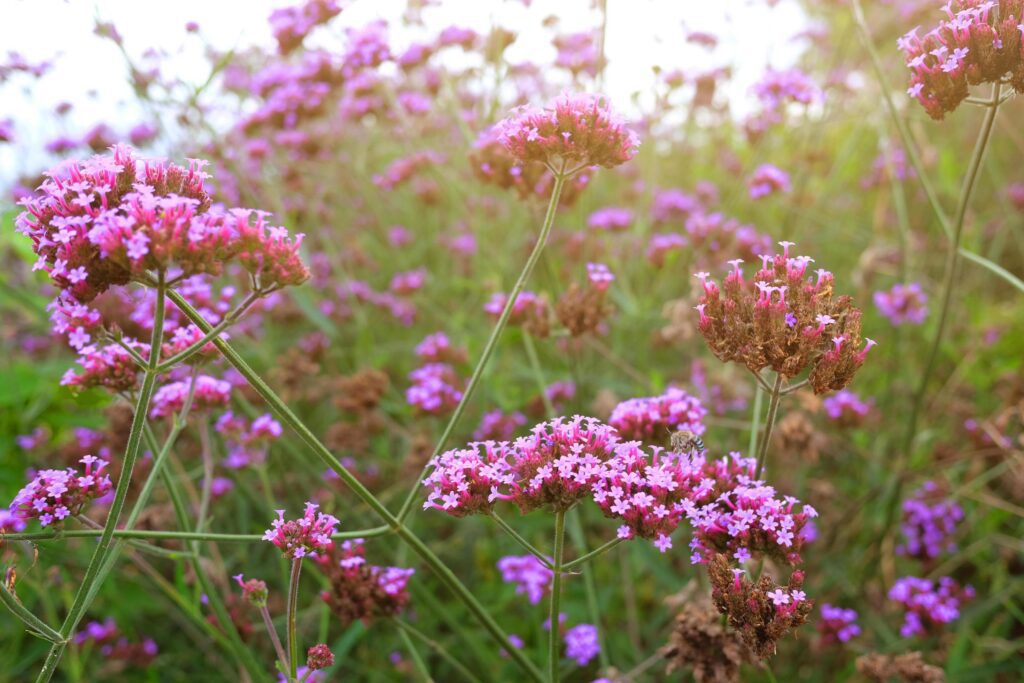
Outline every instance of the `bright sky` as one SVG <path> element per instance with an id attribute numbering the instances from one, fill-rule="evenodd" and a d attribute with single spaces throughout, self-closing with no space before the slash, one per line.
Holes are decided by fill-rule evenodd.
<path id="1" fill-rule="evenodd" d="M 152 46 L 175 56 L 166 67 L 185 78 L 200 82 L 208 72 L 199 37 L 185 34 L 186 21 L 199 22 L 203 39 L 222 50 L 254 44 L 273 45 L 266 19 L 273 8 L 291 4 L 288 0 L 95 0 L 6 0 L 0 12 L 0 60 L 7 51 L 18 51 L 32 62 L 53 59 L 56 66 L 43 80 L 31 83 L 19 74 L 0 90 L 0 119 L 14 118 L 18 144 L 0 146 L 0 187 L 6 186 L 18 173 L 33 171 L 51 161 L 40 151 L 45 142 L 61 133 L 78 136 L 101 120 L 120 132 L 141 120 L 141 112 L 126 82 L 124 62 L 114 45 L 93 35 L 95 17 L 115 23 L 130 54 L 137 56 Z M 794 61 L 802 45 L 789 39 L 806 28 L 806 19 L 794 0 L 784 0 L 774 7 L 761 0 L 608 0 L 606 91 L 619 108 L 627 109 L 632 93 L 648 91 L 653 81 L 651 65 L 695 71 L 732 64 L 735 76 L 730 95 L 734 108 L 742 112 L 750 99 L 749 88 L 767 66 L 786 67 Z M 549 31 L 540 26 L 545 17 L 557 14 L 563 31 L 587 30 L 600 23 L 591 0 L 534 0 L 528 9 L 519 0 L 443 0 L 423 14 L 429 27 L 442 28 L 453 24 L 486 32 L 493 24 L 518 32 L 518 39 L 506 55 L 513 62 L 554 56 Z M 416 38 L 399 25 L 406 0 L 355 0 L 334 20 L 337 27 L 360 26 L 377 18 L 389 21 L 393 46 L 399 49 Z M 710 31 L 722 41 L 713 53 L 685 42 L 687 31 Z M 63 100 L 75 104 L 63 130 L 50 112 Z"/>

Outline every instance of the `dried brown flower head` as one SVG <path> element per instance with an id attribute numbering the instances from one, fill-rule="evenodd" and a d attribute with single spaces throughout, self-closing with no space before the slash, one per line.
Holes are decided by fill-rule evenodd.
<path id="1" fill-rule="evenodd" d="M 927 664 L 924 660 L 921 652 L 915 651 L 897 655 L 888 655 L 873 653 L 859 657 L 856 661 L 856 667 L 858 672 L 870 680 L 882 682 L 896 678 L 907 683 L 944 683 L 946 679 L 943 670 L 938 667 Z"/>
<path id="2" fill-rule="evenodd" d="M 742 665 L 753 661 L 752 654 L 739 635 L 722 624 L 720 617 L 710 602 L 703 601 L 687 604 L 676 618 L 674 629 L 664 654 L 669 661 L 665 672 L 669 674 L 681 668 L 691 669 L 696 683 L 737 683 L 740 679 Z"/>

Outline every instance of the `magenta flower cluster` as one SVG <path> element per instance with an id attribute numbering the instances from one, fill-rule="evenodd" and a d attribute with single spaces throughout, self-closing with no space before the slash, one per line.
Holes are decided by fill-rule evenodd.
<path id="1" fill-rule="evenodd" d="M 193 389 L 191 378 L 169 383 L 157 390 L 153 397 L 150 415 L 155 418 L 172 416 L 181 411 L 191 390 L 193 394 L 191 411 L 198 412 L 225 407 L 230 403 L 231 386 L 229 382 L 206 375 L 198 375 Z"/>
<path id="2" fill-rule="evenodd" d="M 633 398 L 620 403 L 614 408 L 609 419 L 609 424 L 616 429 L 623 438 L 661 442 L 667 439 L 671 432 L 681 429 L 691 431 L 698 435 L 705 433 L 703 421 L 708 413 L 699 400 L 680 388 L 670 387 L 661 395 L 653 397 Z"/>
<path id="3" fill-rule="evenodd" d="M 601 231 L 616 232 L 621 232 L 627 230 L 633 225 L 635 218 L 633 211 L 627 208 L 617 207 L 605 207 L 595 211 L 588 217 L 588 226 L 592 229 Z"/>
<path id="4" fill-rule="evenodd" d="M 960 587 L 956 581 L 949 577 L 942 577 L 937 582 L 908 575 L 898 580 L 890 590 L 888 595 L 889 599 L 900 604 L 905 611 L 900 633 L 903 638 L 926 635 L 928 631 L 952 622 L 959 617 L 961 605 L 974 598 L 975 592 L 972 586 Z"/>
<path id="5" fill-rule="evenodd" d="M 788 193 L 791 189 L 790 178 L 786 172 L 770 164 L 763 164 L 757 167 L 748 182 L 749 195 L 751 199 L 760 199 L 778 193 Z"/>
<path id="6" fill-rule="evenodd" d="M 516 584 L 516 594 L 525 594 L 531 604 L 539 604 L 543 597 L 550 589 L 553 576 L 553 571 L 546 566 L 534 555 L 524 555 L 522 556 L 505 556 L 498 561 L 497 568 L 501 573 L 503 581 Z"/>
<path id="7" fill-rule="evenodd" d="M 587 272 L 589 281 L 598 291 L 606 291 L 615 279 L 615 276 L 605 264 L 599 263 L 587 263 Z"/>
<path id="8" fill-rule="evenodd" d="M 222 463 L 226 468 L 237 469 L 261 463 L 265 461 L 269 445 L 280 437 L 283 432 L 281 425 L 269 413 L 258 416 L 251 421 L 236 415 L 231 411 L 227 411 L 219 417 L 214 426 L 215 430 L 225 439 L 227 454 Z"/>
<path id="9" fill-rule="evenodd" d="M 590 624 L 580 624 L 567 630 L 564 636 L 566 649 L 565 653 L 567 657 L 574 660 L 580 666 L 585 666 L 600 653 L 600 648 L 597 627 Z"/>
<path id="10" fill-rule="evenodd" d="M 336 531 L 339 520 L 330 514 L 317 512 L 318 506 L 307 501 L 304 516 L 298 519 L 285 521 L 284 510 L 277 510 L 278 518 L 272 521 L 272 527 L 265 532 L 263 538 L 278 547 L 288 559 L 299 559 L 305 557 L 316 557 L 318 553 L 328 550 L 332 543 L 331 537 Z"/>
<path id="11" fill-rule="evenodd" d="M 81 474 L 72 468 L 61 470 L 50 469 L 37 472 L 34 477 L 13 499 L 10 508 L 14 515 L 23 520 L 37 518 L 42 526 L 48 526 L 80 513 L 86 504 L 109 493 L 112 487 L 109 476 L 103 473 L 108 463 L 89 454 L 80 459 L 85 471 Z"/>
<path id="12" fill-rule="evenodd" d="M 862 423 L 871 411 L 872 405 L 870 401 L 864 401 L 855 393 L 847 389 L 843 389 L 823 399 L 822 405 L 828 418 L 832 421 L 842 426 L 854 426 Z"/>
<path id="13" fill-rule="evenodd" d="M 533 161 L 551 164 L 565 163 L 570 165 L 614 167 L 632 159 L 636 155 L 639 141 L 637 136 L 611 108 L 606 98 L 589 94 L 572 94 L 566 93 L 556 99 L 546 109 L 524 106 L 515 110 L 505 119 L 497 124 L 498 139 L 514 157 L 525 162 Z"/>
<path id="14" fill-rule="evenodd" d="M 878 291 L 874 293 L 874 303 L 882 315 L 889 319 L 894 326 L 909 324 L 921 325 L 927 317 L 928 311 L 927 304 L 928 298 L 918 283 L 909 283 L 907 284 L 896 284 L 888 291 Z"/>
<path id="15" fill-rule="evenodd" d="M 437 415 L 448 414 L 457 406 L 463 395 L 458 387 L 460 380 L 454 368 L 447 363 L 428 363 L 411 372 L 409 377 L 413 384 L 406 390 L 406 401 L 422 414 Z"/>
<path id="16" fill-rule="evenodd" d="M 829 645 L 848 642 L 861 633 L 861 627 L 857 624 L 858 614 L 854 609 L 839 607 L 826 603 L 821 606 L 821 618 L 817 624 L 817 629 L 820 635 L 822 645 Z"/>
<path id="17" fill-rule="evenodd" d="M 910 498 L 904 501 L 902 506 L 903 518 L 901 526 L 903 541 L 895 548 L 898 554 L 923 560 L 935 559 L 944 553 L 956 552 L 957 546 L 953 538 L 956 533 L 958 524 L 964 519 L 964 512 L 960 505 L 951 499 L 945 498 L 935 482 L 926 481 Z"/>

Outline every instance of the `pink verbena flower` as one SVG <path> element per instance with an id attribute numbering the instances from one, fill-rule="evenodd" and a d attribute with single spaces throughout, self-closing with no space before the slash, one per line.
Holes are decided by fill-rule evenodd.
<path id="1" fill-rule="evenodd" d="M 608 422 L 626 439 L 662 441 L 673 431 L 684 429 L 699 435 L 705 432 L 703 420 L 708 413 L 699 400 L 682 389 L 670 387 L 661 395 L 654 397 L 633 398 L 619 403 L 613 410 Z"/>
<path id="2" fill-rule="evenodd" d="M 337 0 L 305 0 L 301 5 L 277 9 L 270 14 L 269 21 L 273 35 L 278 44 L 278 49 L 281 55 L 287 55 L 301 46 L 306 36 L 317 26 L 326 23 L 332 18 L 341 12 L 341 8 Z"/>
<path id="3" fill-rule="evenodd" d="M 838 607 L 825 603 L 821 607 L 821 619 L 817 624 L 817 629 L 820 635 L 820 642 L 824 645 L 830 645 L 847 642 L 861 633 L 861 628 L 856 622 L 858 616 L 856 610 Z"/>
<path id="4" fill-rule="evenodd" d="M 432 459 L 429 465 L 432 469 L 422 483 L 429 492 L 423 505 L 424 509 L 436 508 L 456 517 L 483 512 L 489 512 L 498 498 L 505 499 L 509 496 L 498 489 L 507 489 L 514 483 L 509 464 L 510 456 L 510 445 L 506 442 L 471 443 L 467 448 L 449 450 Z"/>
<path id="5" fill-rule="evenodd" d="M 588 279 L 591 284 L 600 291 L 606 291 L 615 279 L 615 276 L 605 264 L 599 263 L 587 263 L 587 269 Z"/>
<path id="6" fill-rule="evenodd" d="M 889 291 L 878 291 L 874 293 L 874 303 L 881 313 L 895 326 L 910 324 L 921 325 L 926 318 L 928 313 L 927 303 L 928 298 L 921 288 L 920 283 L 895 284 Z"/>
<path id="7" fill-rule="evenodd" d="M 462 397 L 462 390 L 456 387 L 460 382 L 455 370 L 449 365 L 444 363 L 429 363 L 410 373 L 409 377 L 413 383 L 406 391 L 406 401 L 421 413 L 433 415 L 442 415 L 451 412 L 458 404 Z"/>
<path id="8" fill-rule="evenodd" d="M 760 199 L 776 193 L 789 193 L 791 189 L 789 174 L 770 164 L 761 164 L 748 180 L 749 195 L 751 199 Z"/>
<path id="9" fill-rule="evenodd" d="M 515 299 L 508 321 L 512 325 L 521 324 L 536 315 L 542 315 L 546 309 L 546 301 L 540 296 L 530 291 L 521 291 Z M 484 311 L 495 320 L 499 318 L 508 300 L 508 294 L 498 292 L 493 294 L 484 307 Z"/>
<path id="10" fill-rule="evenodd" d="M 704 478 L 703 470 L 686 458 L 673 453 L 663 453 L 662 449 L 653 447 L 649 456 L 636 442 L 628 442 L 617 446 L 613 457 L 602 464 L 597 478 L 591 488 L 594 501 L 607 517 L 623 520 L 624 524 L 617 529 L 619 538 L 651 538 L 662 553 L 673 546 L 669 537 L 686 515 L 688 499 Z"/>
<path id="11" fill-rule="evenodd" d="M 335 533 L 339 520 L 332 515 L 316 511 L 319 506 L 307 501 L 304 516 L 295 520 L 284 521 L 284 510 L 277 510 L 278 518 L 272 521 L 272 528 L 265 532 L 263 539 L 269 541 L 279 548 L 288 559 L 299 559 L 305 557 L 316 557 L 318 553 L 329 549 L 332 544 L 331 535 Z"/>
<path id="12" fill-rule="evenodd" d="M 910 498 L 904 501 L 902 507 L 903 517 L 901 528 L 904 539 L 895 549 L 897 554 L 924 560 L 935 559 L 946 553 L 956 552 L 957 545 L 953 538 L 957 531 L 957 527 L 964 517 L 964 510 L 955 500 L 945 497 L 939 486 L 934 481 L 926 481 Z"/>
<path id="13" fill-rule="evenodd" d="M 593 418 L 575 416 L 570 419 L 559 417 L 534 427 L 530 436 L 519 437 L 511 445 L 509 466 L 513 482 L 509 490 L 509 498 L 524 512 L 550 505 L 557 511 L 569 509 L 576 502 L 589 496 L 593 485 L 601 476 L 603 463 L 613 456 L 620 439 L 615 430 Z"/>
<path id="14" fill-rule="evenodd" d="M 534 161 L 555 165 L 563 163 L 574 165 L 614 167 L 632 159 L 636 154 L 639 141 L 635 133 L 628 129 L 620 117 L 612 111 L 606 98 L 595 95 L 566 93 L 543 109 L 527 106 L 516 109 L 497 126 L 499 139 L 514 156 L 525 162 Z"/>
<path id="15" fill-rule="evenodd" d="M 959 617 L 961 604 L 974 598 L 975 592 L 972 586 L 961 587 L 953 578 L 943 576 L 936 582 L 911 576 L 898 579 L 889 592 L 889 599 L 900 604 L 905 610 L 904 621 L 899 632 L 903 638 L 922 636 L 935 631 Z"/>
<path id="16" fill-rule="evenodd" d="M 252 605 L 258 607 L 262 607 L 266 606 L 268 597 L 268 591 L 266 583 L 262 580 L 254 578 L 245 580 L 243 574 L 238 574 L 232 577 L 242 589 L 242 594 L 243 600 Z"/>
<path id="17" fill-rule="evenodd" d="M 226 468 L 237 469 L 264 462 L 271 443 L 277 440 L 283 433 L 280 423 L 269 414 L 260 415 L 251 421 L 236 415 L 231 411 L 227 411 L 219 417 L 214 426 L 215 430 L 223 436 L 227 449 L 227 457 L 221 462 Z"/>
<path id="18" fill-rule="evenodd" d="M 533 555 L 524 555 L 522 556 L 505 556 L 498 561 L 497 568 L 501 572 L 503 581 L 516 584 L 516 594 L 525 594 L 531 604 L 539 604 L 545 593 L 549 592 L 554 573 Z"/>
<path id="19" fill-rule="evenodd" d="M 566 656 L 576 661 L 578 666 L 585 666 L 600 653 L 597 627 L 589 624 L 580 624 L 567 630 L 564 636 L 564 640 L 566 647 Z"/>
<path id="20" fill-rule="evenodd" d="M 97 349 L 94 345 L 88 345 L 79 350 L 81 354 L 77 361 L 82 368 L 78 373 L 70 367 L 61 378 L 60 385 L 70 387 L 74 392 L 95 387 L 103 387 L 115 392 L 128 391 L 136 386 L 140 369 L 135 361 L 127 351 L 117 344 L 111 344 Z M 145 359 L 149 354 L 149 347 L 133 340 L 125 340 L 125 343 L 132 347 Z"/>
<path id="21" fill-rule="evenodd" d="M 686 503 L 686 514 L 694 530 L 691 561 L 696 564 L 707 563 L 716 554 L 721 553 L 736 557 L 749 558 L 752 552 L 769 554 L 793 565 L 801 561 L 800 552 L 805 541 L 802 532 L 805 525 L 819 514 L 811 506 L 804 504 L 797 508 L 800 502 L 791 496 L 779 499 L 773 487 L 753 478 L 757 462 L 752 458 L 742 458 L 739 453 L 732 453 L 729 457 L 709 462 L 701 455 L 691 456 L 691 465 L 702 469 L 704 475 Z"/>
<path id="22" fill-rule="evenodd" d="M 199 375 L 195 380 L 193 400 L 191 408 L 191 412 L 200 412 L 214 408 L 224 407 L 229 404 L 231 392 L 231 386 L 229 382 L 206 375 Z M 164 385 L 157 390 L 153 397 L 150 415 L 155 418 L 172 416 L 182 410 L 189 393 L 192 389 L 192 379 L 187 379 Z"/>
<path id="23" fill-rule="evenodd" d="M 862 424 L 871 411 L 873 400 L 862 401 L 857 394 L 847 389 L 844 389 L 823 399 L 822 405 L 829 419 L 842 427 L 850 427 Z"/>
<path id="24" fill-rule="evenodd" d="M 591 229 L 612 232 L 621 232 L 630 228 L 633 224 L 635 219 L 633 211 L 627 208 L 615 207 L 605 207 L 595 211 L 588 217 L 588 225 Z"/>
<path id="25" fill-rule="evenodd" d="M 87 503 L 110 492 L 112 487 L 109 476 L 102 473 L 108 463 L 89 454 L 79 460 L 85 466 L 84 473 L 80 475 L 70 467 L 64 470 L 41 470 L 15 497 L 9 507 L 18 518 L 25 520 L 37 517 L 43 527 L 59 523 L 68 517 L 77 515 Z"/>
<path id="26" fill-rule="evenodd" d="M 473 434 L 473 439 L 480 442 L 489 440 L 506 441 L 514 438 L 518 430 L 526 424 L 527 420 L 526 416 L 519 412 L 505 413 L 499 409 L 484 414 L 478 427 Z"/>

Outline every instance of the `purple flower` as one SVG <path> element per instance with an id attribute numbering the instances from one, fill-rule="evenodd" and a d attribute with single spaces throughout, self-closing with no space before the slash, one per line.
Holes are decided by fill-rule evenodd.
<path id="1" fill-rule="evenodd" d="M 928 298 L 918 283 L 909 283 L 907 284 L 896 284 L 888 291 L 879 291 L 874 293 L 874 303 L 881 313 L 895 326 L 906 324 L 922 324 L 927 316 L 928 312 L 927 304 Z"/>
<path id="2" fill-rule="evenodd" d="M 588 624 L 580 624 L 567 630 L 564 636 L 564 640 L 566 647 L 566 654 L 569 658 L 574 659 L 579 666 L 585 666 L 600 653 L 600 648 L 596 626 Z"/>
<path id="3" fill-rule="evenodd" d="M 820 634 L 822 644 L 827 645 L 847 642 L 861 633 L 861 629 L 856 622 L 858 616 L 856 610 L 837 607 L 826 603 L 821 606 L 821 621 L 816 625 Z"/>
<path id="4" fill-rule="evenodd" d="M 305 557 L 315 557 L 317 553 L 327 550 L 332 544 L 331 536 L 335 533 L 339 520 L 331 515 L 316 511 L 319 506 L 307 501 L 304 516 L 295 520 L 285 521 L 284 510 L 277 510 L 278 518 L 272 521 L 272 527 L 265 532 L 263 539 L 269 541 L 279 548 L 288 559 L 299 559 Z"/>
<path id="5" fill-rule="evenodd" d="M 538 604 L 546 592 L 550 590 L 553 572 L 542 563 L 534 555 L 525 555 L 521 556 L 507 556 L 500 559 L 496 566 L 502 574 L 502 579 L 507 582 L 516 583 L 516 594 L 525 594 L 531 604 Z"/>

